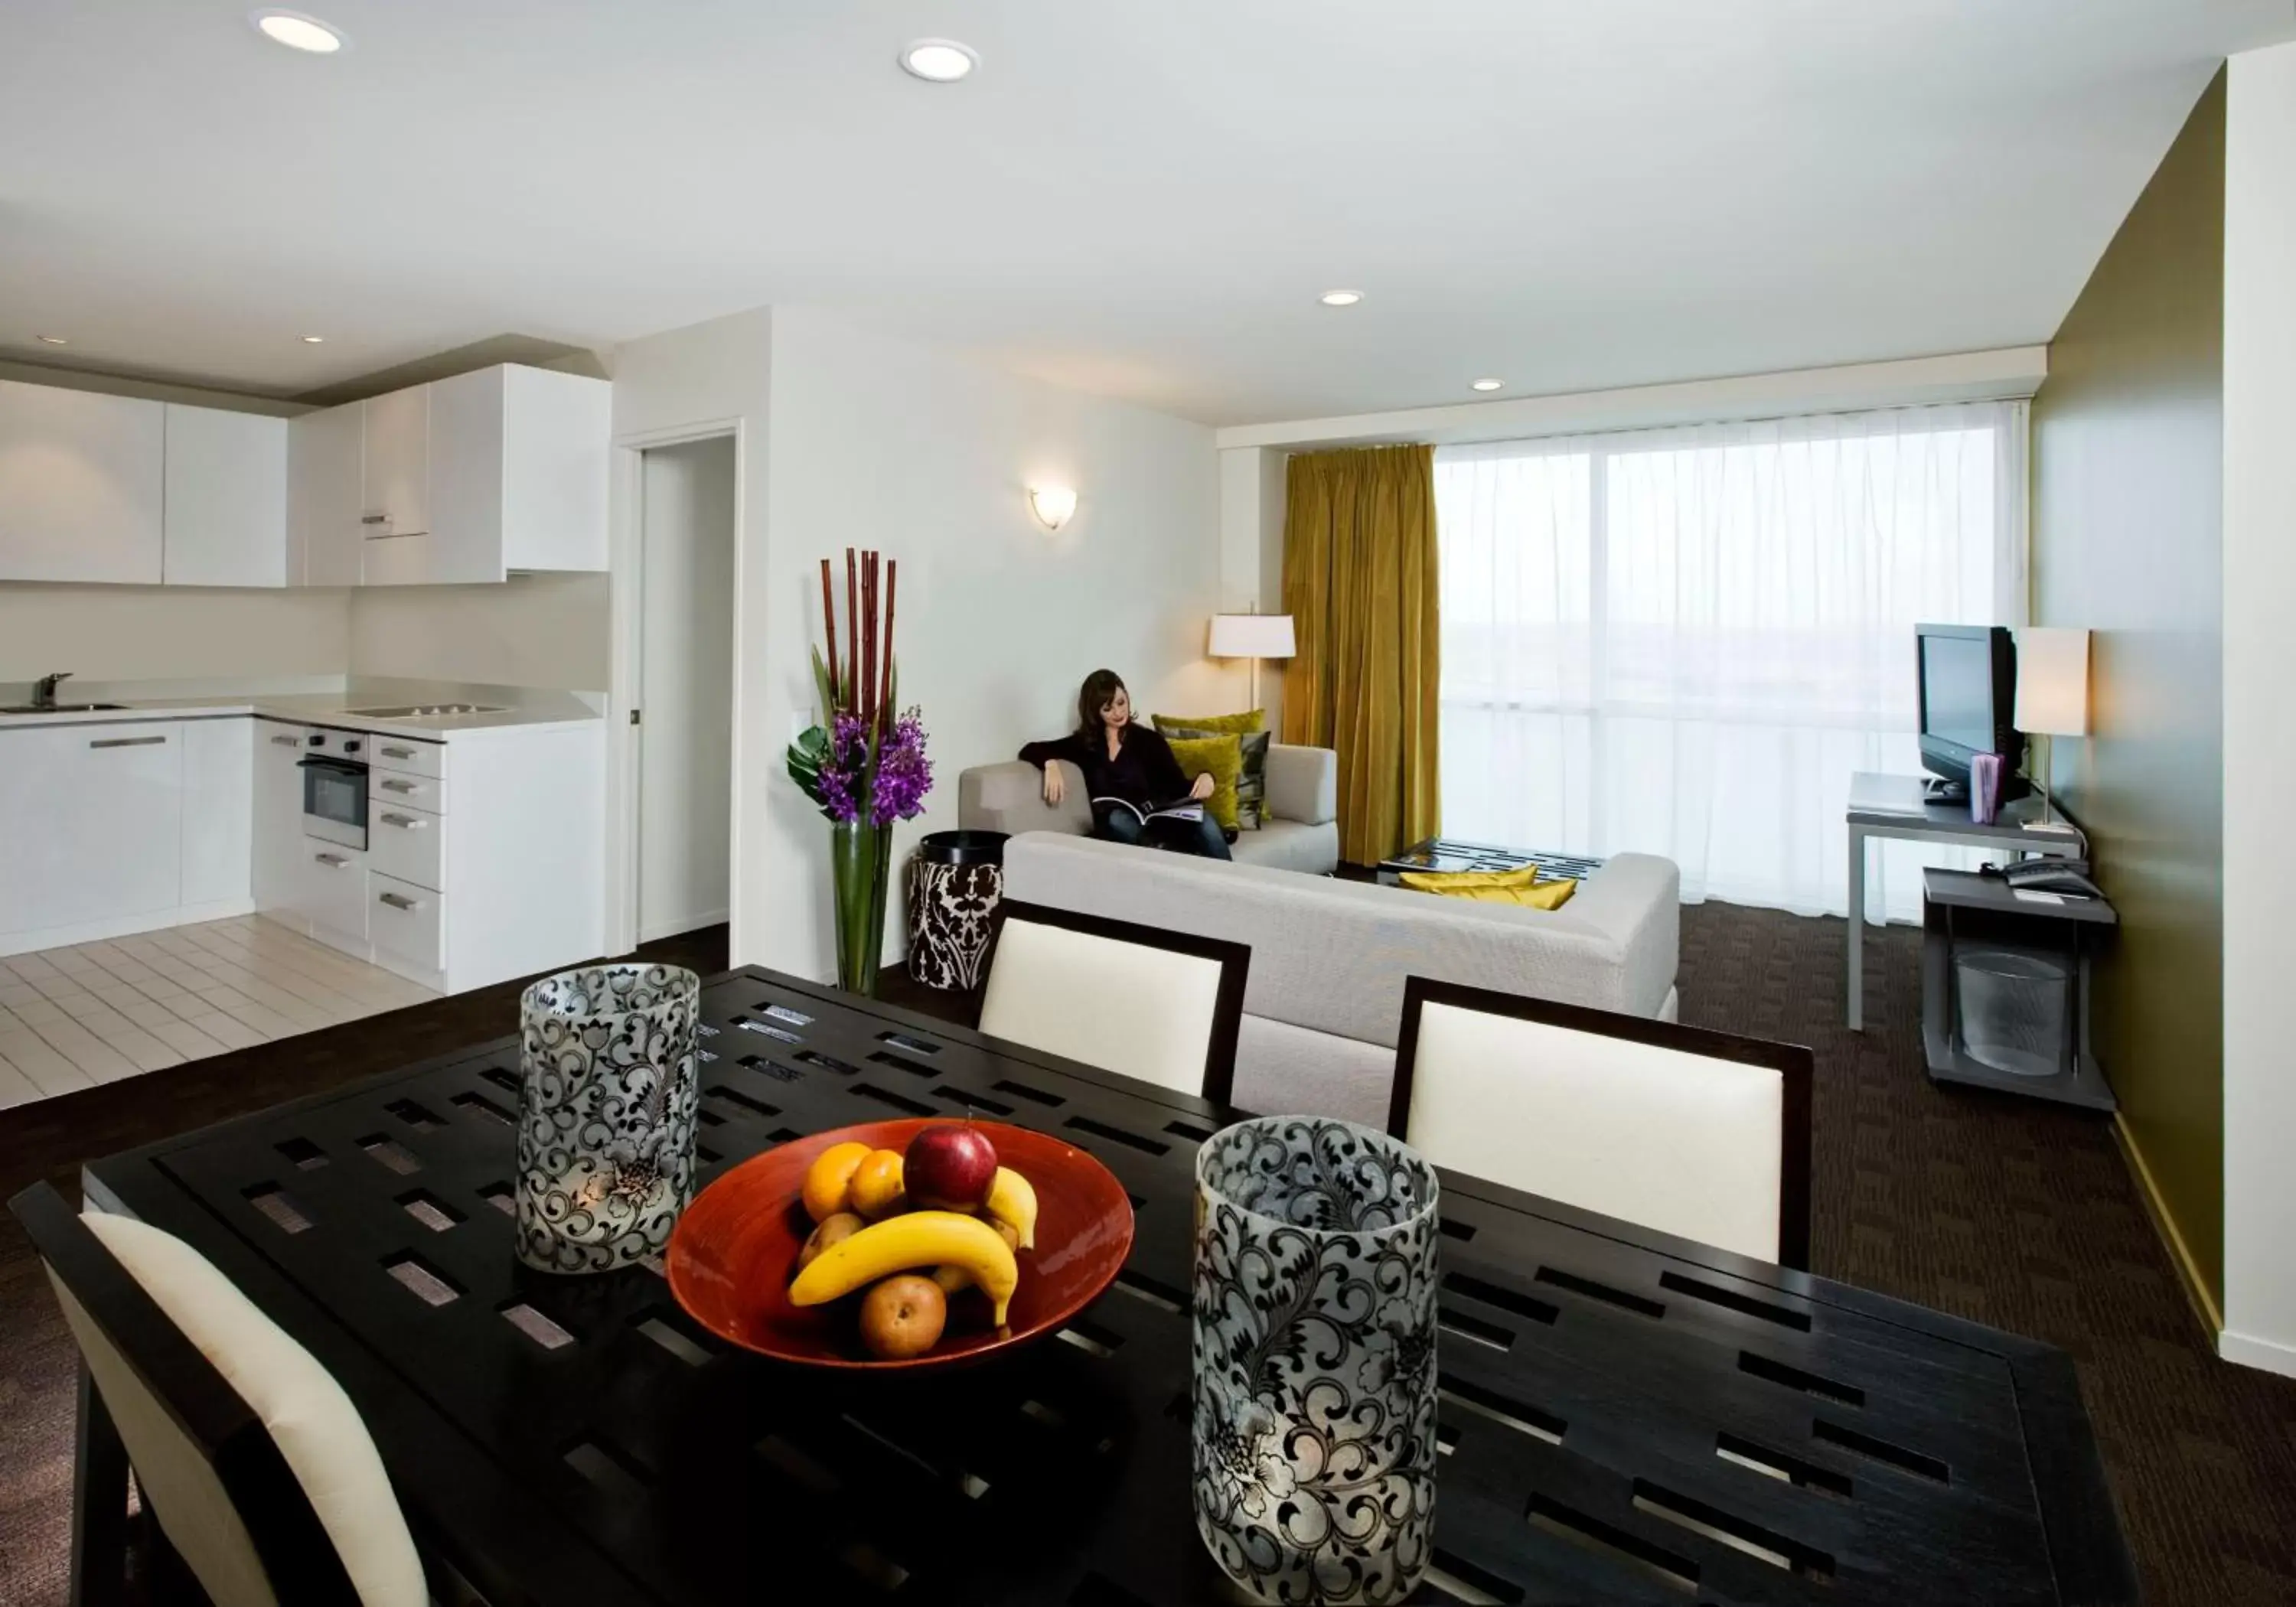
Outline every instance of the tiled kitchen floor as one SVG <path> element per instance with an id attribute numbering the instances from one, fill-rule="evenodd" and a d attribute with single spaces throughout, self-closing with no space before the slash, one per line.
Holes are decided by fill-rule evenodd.
<path id="1" fill-rule="evenodd" d="M 0 958 L 0 1108 L 20 1104 L 439 997 L 429 990 L 257 917 L 246 916 Z"/>

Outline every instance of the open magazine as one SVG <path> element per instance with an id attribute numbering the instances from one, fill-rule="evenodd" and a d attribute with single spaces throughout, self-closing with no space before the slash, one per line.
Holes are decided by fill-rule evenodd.
<path id="1" fill-rule="evenodd" d="M 1204 816 L 1203 804 L 1189 796 L 1184 795 L 1177 799 L 1144 809 L 1127 799 L 1112 797 L 1095 797 L 1091 800 L 1095 810 L 1122 810 L 1131 815 L 1144 825 L 1153 820 L 1163 819 L 1199 823 Z"/>

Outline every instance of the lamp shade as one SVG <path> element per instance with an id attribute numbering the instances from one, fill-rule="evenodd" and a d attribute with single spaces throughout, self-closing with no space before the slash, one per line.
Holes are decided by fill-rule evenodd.
<path id="1" fill-rule="evenodd" d="M 1217 658 L 1287 659 L 1294 655 L 1296 647 L 1292 617 L 1286 615 L 1224 614 L 1211 618 L 1209 654 Z"/>
<path id="2" fill-rule="evenodd" d="M 2076 736 L 2087 734 L 2089 713 L 2088 684 L 2090 631 L 2073 628 L 2029 627 L 2018 633 L 2017 673 L 2013 722 L 2018 730 L 2030 734 Z"/>

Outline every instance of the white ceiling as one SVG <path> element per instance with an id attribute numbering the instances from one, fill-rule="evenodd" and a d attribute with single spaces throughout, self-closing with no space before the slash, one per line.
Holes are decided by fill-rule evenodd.
<path id="1" fill-rule="evenodd" d="M 2047 338 L 2222 55 L 2296 35 L 2290 0 L 299 0 L 352 35 L 354 49 L 319 59 L 266 44 L 238 0 L 5 0 L 0 6 L 0 352 L 291 395 L 504 332 L 599 346 L 772 301 L 828 304 L 872 324 L 971 347 L 1025 370 L 1219 424 L 1458 401 L 1487 373 L 1521 395 L 2011 345 Z M 969 41 L 984 64 L 966 85 L 927 86 L 897 70 L 898 46 L 929 33 Z M 1333 285 L 1365 291 L 1348 312 L 1316 305 Z"/>

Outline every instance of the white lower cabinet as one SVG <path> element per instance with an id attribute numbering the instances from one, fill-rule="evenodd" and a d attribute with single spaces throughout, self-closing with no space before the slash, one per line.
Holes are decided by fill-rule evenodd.
<path id="1" fill-rule="evenodd" d="M 371 872 L 368 879 L 369 906 L 367 918 L 376 963 L 412 980 L 435 987 L 442 985 L 444 968 L 445 897 L 434 889 Z"/>
<path id="2" fill-rule="evenodd" d="M 308 840 L 302 832 L 303 777 L 299 763 L 307 745 L 305 726 L 261 717 L 252 721 L 251 873 L 253 902 L 257 912 L 294 923 L 301 893 L 301 870 Z"/>
<path id="3" fill-rule="evenodd" d="M 447 826 L 446 817 L 414 808 L 370 799 L 369 847 L 372 871 L 435 890 L 443 887 L 444 841 Z"/>
<path id="4" fill-rule="evenodd" d="M 254 721 L 245 717 L 185 721 L 184 725 L 181 905 L 190 907 L 228 905 L 243 907 L 251 890 Z"/>
<path id="5" fill-rule="evenodd" d="M 12 727 L 0 732 L 0 952 L 12 953 L 134 931 L 182 901 L 183 726 L 170 720 Z"/>
<path id="6" fill-rule="evenodd" d="M 356 850 L 314 839 L 303 839 L 296 910 L 313 938 L 363 957 L 368 953 L 367 856 Z"/>

